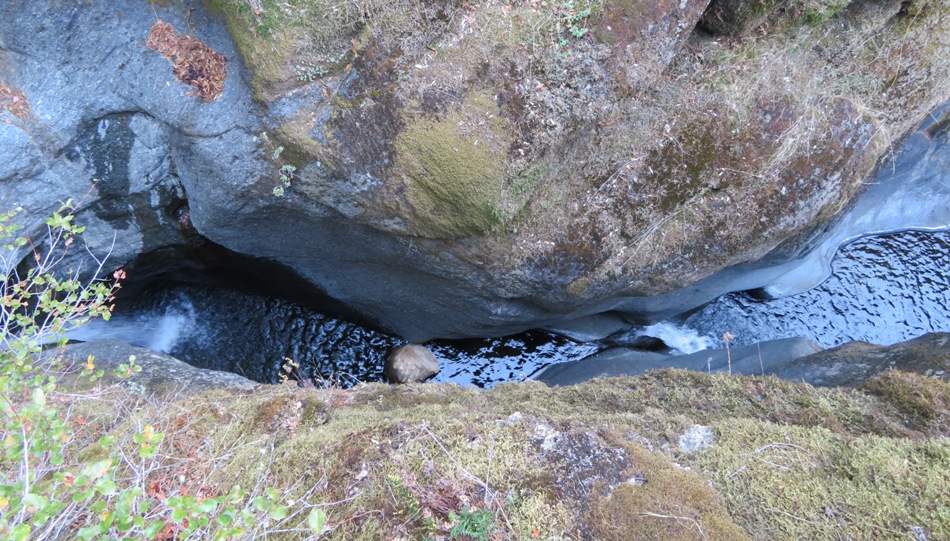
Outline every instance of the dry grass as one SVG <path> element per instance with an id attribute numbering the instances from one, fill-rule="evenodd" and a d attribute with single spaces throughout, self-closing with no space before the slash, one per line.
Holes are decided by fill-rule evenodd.
<path id="1" fill-rule="evenodd" d="M 188 95 L 196 95 L 204 102 L 214 101 L 221 97 L 227 75 L 227 62 L 225 58 L 198 39 L 177 32 L 171 24 L 158 20 L 151 28 L 146 44 L 148 48 L 158 51 L 172 63 L 175 76 L 183 83 L 195 87 Z"/>

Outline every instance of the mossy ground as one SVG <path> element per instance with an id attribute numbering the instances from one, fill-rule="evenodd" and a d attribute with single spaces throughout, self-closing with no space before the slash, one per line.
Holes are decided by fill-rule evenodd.
<path id="1" fill-rule="evenodd" d="M 485 391 L 430 384 L 402 386 L 364 385 L 348 390 L 267 386 L 253 393 L 215 391 L 190 398 L 112 399 L 110 394 L 76 404 L 73 413 L 83 415 L 89 443 L 104 432 L 126 433 L 149 420 L 167 435 L 159 454 L 169 467 L 154 469 L 153 496 L 185 491 L 209 494 L 235 485 L 280 487 L 285 500 L 325 504 L 330 519 L 327 539 L 449 539 L 462 514 L 483 512 L 492 517 L 487 539 L 905 539 L 918 527 L 930 540 L 950 537 L 950 443 L 948 439 L 947 382 L 892 371 L 866 385 L 869 390 L 821 389 L 771 378 L 736 377 L 668 370 L 631 378 L 603 379 L 568 388 L 551 388 L 532 382 L 503 384 Z M 694 423 L 712 427 L 716 441 L 708 449 L 690 454 L 679 449 L 679 436 Z"/>

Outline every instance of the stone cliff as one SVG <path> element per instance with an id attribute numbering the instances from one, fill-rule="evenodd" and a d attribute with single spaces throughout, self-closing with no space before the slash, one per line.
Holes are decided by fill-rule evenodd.
<path id="1" fill-rule="evenodd" d="M 714 287 L 689 288 L 739 264 L 798 256 L 855 196 L 878 163 L 921 118 L 950 96 L 950 27 L 946 2 L 880 0 L 850 3 L 842 0 L 641 2 L 637 0 L 429 2 L 261 2 L 217 0 L 205 4 L 182 2 L 41 5 L 28 2 L 4 3 L 0 15 L 0 205 L 26 207 L 35 229 L 61 199 L 86 197 L 79 220 L 90 225 L 86 237 L 101 256 L 117 231 L 109 262 L 119 267 L 146 253 L 180 254 L 209 240 L 234 252 L 276 262 L 367 321 L 411 339 L 504 334 L 538 326 L 556 327 L 601 314 L 593 335 L 623 321 L 645 321 L 691 308 L 723 292 Z M 159 20 L 170 23 L 180 34 L 151 32 Z"/>

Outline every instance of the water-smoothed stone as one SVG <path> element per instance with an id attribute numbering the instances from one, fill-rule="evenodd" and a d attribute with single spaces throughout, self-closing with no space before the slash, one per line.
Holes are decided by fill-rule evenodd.
<path id="1" fill-rule="evenodd" d="M 950 379 L 950 333 L 930 333 L 918 338 L 889 346 L 883 346 L 860 342 L 851 342 L 825 350 L 804 338 L 780 339 L 726 349 L 709 349 L 688 355 L 672 356 L 621 348 L 610 349 L 582 360 L 552 365 L 533 378 L 551 385 L 573 385 L 598 377 L 636 375 L 655 369 L 676 368 L 707 372 L 719 372 L 730 371 L 734 374 L 753 375 L 768 375 L 818 386 L 857 386 L 872 377 L 889 369 L 914 372 L 946 381 Z"/>
<path id="2" fill-rule="evenodd" d="M 438 360 L 433 352 L 424 346 L 415 344 L 409 344 L 394 349 L 387 358 L 384 370 L 384 377 L 392 383 L 407 383 L 422 382 L 438 373 L 440 369 Z"/>
<path id="3" fill-rule="evenodd" d="M 925 115 L 950 96 L 946 16 L 950 6 L 929 2 L 863 26 L 859 9 L 848 13 L 849 25 L 817 18 L 785 21 L 767 34 L 732 44 L 693 31 L 708 4 L 703 0 L 613 1 L 589 12 L 525 3 L 417 3 L 403 11 L 382 0 L 340 6 L 331 17 L 305 18 L 309 10 L 280 12 L 281 24 L 260 27 L 268 18 L 247 17 L 244 1 L 216 0 L 213 7 L 123 2 L 78 7 L 65 4 L 0 4 L 0 81 L 20 89 L 33 113 L 0 132 L 7 155 L 21 157 L 0 165 L 0 205 L 26 207 L 22 219 L 35 235 L 58 201 L 90 193 L 77 221 L 86 223 L 95 255 L 118 267 L 142 252 L 180 253 L 203 238 L 260 261 L 272 262 L 315 292 L 307 301 L 330 299 L 354 316 L 411 340 L 503 335 L 538 327 L 576 328 L 592 337 L 610 327 L 584 319 L 604 312 L 642 324 L 694 308 L 726 291 L 767 285 L 769 277 L 756 271 L 805 255 L 837 213 L 852 201 L 881 157 Z M 201 40 L 228 61 L 221 99 L 203 102 L 176 78 L 167 60 L 144 44 L 156 17 Z M 76 249 L 69 264 L 94 263 Z"/>
<path id="4" fill-rule="evenodd" d="M 120 381 L 129 386 L 131 390 L 143 392 L 151 396 L 175 395 L 180 396 L 195 394 L 218 388 L 245 390 L 254 390 L 259 384 L 233 373 L 197 368 L 168 355 L 131 345 L 119 340 L 104 340 L 69 345 L 61 350 L 51 350 L 48 355 L 59 356 L 71 360 L 74 366 L 83 367 L 91 357 L 96 370 L 103 370 L 104 381 L 112 383 Z M 135 372 L 123 379 L 116 378 L 112 373 L 122 365 L 128 363 L 134 355 L 134 364 L 141 367 L 141 371 Z M 85 379 L 74 372 L 59 380 L 61 384 L 82 386 Z"/>
<path id="5" fill-rule="evenodd" d="M 551 385 L 573 385 L 599 377 L 638 375 L 648 371 L 667 368 L 677 368 L 707 372 L 717 372 L 730 371 L 735 374 L 758 375 L 780 374 L 783 368 L 796 359 L 819 352 L 821 348 L 806 338 L 790 338 L 762 342 L 751 345 L 735 347 L 728 349 L 709 349 L 686 355 L 669 355 L 626 348 L 612 348 L 596 354 L 583 360 L 557 364 L 549 367 L 533 378 Z"/>
<path id="6" fill-rule="evenodd" d="M 785 379 L 802 380 L 817 386 L 856 386 L 875 375 L 892 368 L 938 378 L 945 381 L 950 380 L 950 333 L 929 333 L 918 338 L 889 346 L 876 345 L 865 342 L 852 342 L 792 361 L 775 370 L 774 374 Z"/>

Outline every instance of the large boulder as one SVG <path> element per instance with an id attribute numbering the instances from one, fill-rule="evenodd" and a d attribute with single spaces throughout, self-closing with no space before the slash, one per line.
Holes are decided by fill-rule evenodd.
<path id="1" fill-rule="evenodd" d="M 93 371 L 103 371 L 103 380 L 109 383 L 123 382 L 133 391 L 153 397 L 173 396 L 178 397 L 195 395 L 215 389 L 230 389 L 238 391 L 252 391 L 260 385 L 235 373 L 197 368 L 168 355 L 131 345 L 120 340 L 101 340 L 92 342 L 71 344 L 62 349 L 51 350 L 45 354 L 65 360 L 72 367 L 83 367 L 88 363 L 95 367 Z M 88 379 L 81 377 L 76 369 L 60 379 L 60 384 L 72 388 L 81 388 L 89 385 Z M 138 366 L 140 370 L 129 370 L 122 367 Z"/>
<path id="2" fill-rule="evenodd" d="M 551 365 L 532 378 L 550 385 L 575 385 L 595 378 L 639 375 L 652 370 L 675 368 L 704 372 L 725 372 L 747 375 L 774 375 L 814 383 L 811 371 L 789 372 L 787 367 L 796 360 L 820 352 L 821 348 L 806 338 L 797 337 L 765 341 L 754 344 L 723 349 L 708 349 L 685 355 L 669 355 L 620 347 L 609 349 L 581 360 Z"/>
<path id="3" fill-rule="evenodd" d="M 87 197 L 81 217 L 98 258 L 111 250 L 112 266 L 123 265 L 141 253 L 174 250 L 208 239 L 238 253 L 277 263 L 369 322 L 419 342 L 429 338 L 495 335 L 580 320 L 585 334 L 663 317 L 697 306 L 736 284 L 716 277 L 744 272 L 765 256 L 770 263 L 800 256 L 858 191 L 883 154 L 950 94 L 947 3 L 906 1 L 898 11 L 837 6 L 817 17 L 786 8 L 771 31 L 733 43 L 695 29 L 708 5 L 704 0 L 557 2 L 370 2 L 334 5 L 314 0 L 298 10 L 279 3 L 252 12 L 242 0 L 210 1 L 213 7 L 124 2 L 75 7 L 68 4 L 4 3 L 0 7 L 0 81 L 3 85 L 0 125 L 0 206 L 27 208 L 23 218 L 35 233 L 59 199 Z M 170 62 L 148 38 L 157 17 L 227 59 L 221 97 L 203 95 L 190 61 Z"/>

